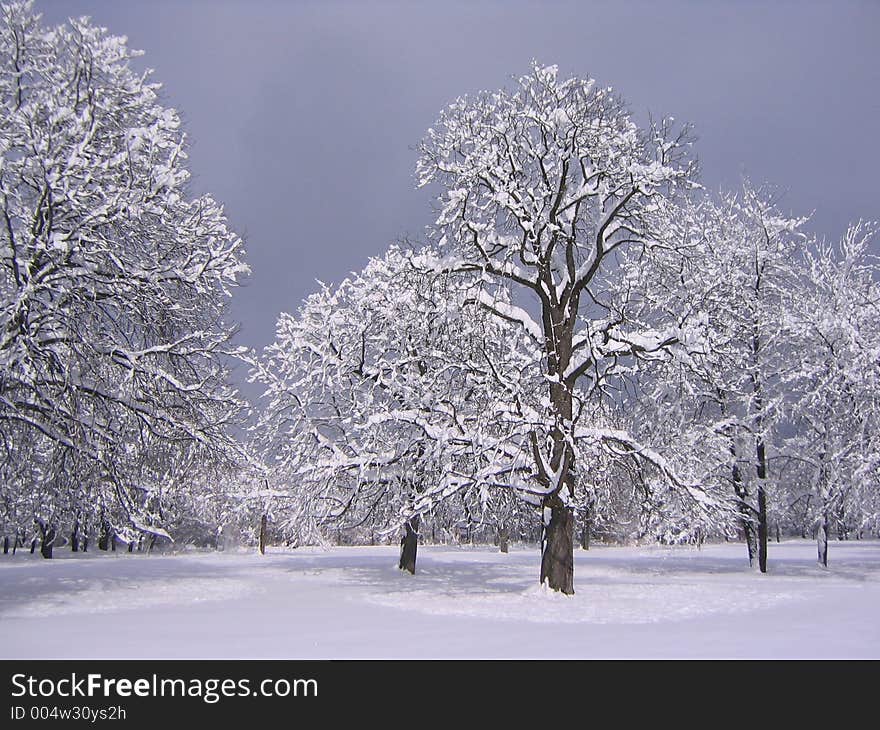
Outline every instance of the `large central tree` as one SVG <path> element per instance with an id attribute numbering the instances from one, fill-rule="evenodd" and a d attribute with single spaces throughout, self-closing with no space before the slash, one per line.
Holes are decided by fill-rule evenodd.
<path id="1" fill-rule="evenodd" d="M 675 201 L 693 187 L 694 165 L 686 155 L 689 142 L 684 128 L 675 134 L 669 121 L 639 129 L 619 96 L 590 79 L 559 79 L 556 67 L 533 66 L 531 73 L 519 79 L 513 89 L 460 98 L 446 109 L 421 144 L 417 168 L 421 186 L 436 183 L 443 187 L 435 234 L 450 255 L 449 267 L 482 272 L 485 291 L 482 304 L 503 319 L 519 323 L 537 345 L 548 392 L 545 422 L 530 431 L 535 483 L 541 496 L 545 533 L 540 580 L 554 590 L 573 594 L 573 524 L 577 474 L 588 475 L 589 465 L 575 465 L 576 441 L 583 434 L 585 405 L 613 385 L 625 360 L 662 349 L 675 341 L 674 334 L 649 329 L 634 317 L 626 285 L 627 267 L 659 246 L 673 246 L 669 223 Z M 509 290 L 518 306 L 495 305 L 492 290 Z M 626 265 L 614 254 L 627 249 Z"/>

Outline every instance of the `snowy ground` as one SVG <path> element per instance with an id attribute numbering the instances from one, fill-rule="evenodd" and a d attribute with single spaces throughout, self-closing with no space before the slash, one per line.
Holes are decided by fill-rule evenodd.
<path id="1" fill-rule="evenodd" d="M 539 557 L 535 548 L 519 548 L 504 556 L 490 548 L 420 547 L 416 577 L 399 572 L 393 547 L 360 547 L 275 551 L 263 556 L 247 552 L 164 555 L 97 554 L 73 555 L 59 550 L 58 559 L 45 561 L 31 555 L 0 556 L 0 659 L 17 658 L 590 658 L 880 658 L 880 541 L 833 542 L 828 571 L 816 566 L 814 542 L 790 541 L 771 545 L 769 574 L 760 576 L 747 570 L 743 545 L 727 544 L 690 548 L 598 547 L 576 555 L 575 597 L 543 592 L 537 585 Z"/>

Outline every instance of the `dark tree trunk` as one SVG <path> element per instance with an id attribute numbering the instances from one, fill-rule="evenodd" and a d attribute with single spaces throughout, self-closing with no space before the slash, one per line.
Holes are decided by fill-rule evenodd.
<path id="1" fill-rule="evenodd" d="M 102 518 L 98 542 L 98 546 L 101 551 L 106 551 L 111 548 L 111 544 L 114 542 L 113 537 L 113 532 L 109 523 L 107 520 Z M 115 551 L 115 544 L 113 544 L 113 548 Z"/>
<path id="2" fill-rule="evenodd" d="M 755 527 L 751 521 L 747 519 L 742 524 L 748 553 L 750 567 L 757 570 L 759 566 L 758 559 L 758 536 Z"/>
<path id="3" fill-rule="evenodd" d="M 48 524 L 38 517 L 35 521 L 40 531 L 40 550 L 41 556 L 45 559 L 51 559 L 53 556 L 53 550 L 54 544 L 57 534 L 56 528 L 52 525 Z"/>
<path id="4" fill-rule="evenodd" d="M 509 553 L 509 539 L 510 535 L 509 530 L 507 526 L 501 526 L 498 532 L 498 542 L 499 548 L 501 553 Z"/>
<path id="5" fill-rule="evenodd" d="M 747 504 L 742 503 L 739 505 L 740 519 L 740 525 L 746 545 L 749 562 L 749 566 L 757 571 L 758 568 L 758 539 L 757 532 L 753 516 L 754 510 Z"/>
<path id="6" fill-rule="evenodd" d="M 4 555 L 8 554 L 9 552 L 9 540 L 8 535 L 4 537 L 3 545 L 3 549 Z"/>
<path id="7" fill-rule="evenodd" d="M 767 573 L 768 537 L 767 508 L 766 499 L 766 493 L 763 485 L 759 483 L 757 496 L 758 502 L 758 550 L 759 566 L 760 572 Z"/>
<path id="8" fill-rule="evenodd" d="M 781 534 L 779 521 L 777 520 L 775 524 L 775 537 L 778 545 L 781 541 Z"/>
<path id="9" fill-rule="evenodd" d="M 819 564 L 827 568 L 828 562 L 828 537 L 830 526 L 829 514 L 825 511 L 817 531 L 817 537 L 818 559 Z"/>
<path id="10" fill-rule="evenodd" d="M 30 554 L 34 554 L 37 544 L 38 541 L 37 538 L 33 538 L 30 547 Z"/>
<path id="11" fill-rule="evenodd" d="M 584 514 L 583 524 L 581 530 L 581 545 L 582 549 L 587 551 L 590 549 L 591 533 L 592 520 L 591 517 L 591 510 L 587 509 Z"/>
<path id="12" fill-rule="evenodd" d="M 550 433 L 552 445 L 549 462 L 554 476 L 547 472 L 540 457 L 536 459 L 540 480 L 548 487 L 556 488 L 542 500 L 542 537 L 541 584 L 568 595 L 573 594 L 574 552 L 574 512 L 570 505 L 576 496 L 575 458 L 571 428 L 574 418 L 574 390 L 577 379 L 568 372 L 573 350 L 573 339 L 579 295 L 568 289 L 571 298 L 565 293 L 558 302 L 544 301 L 542 308 L 542 316 L 549 394 L 554 420 Z M 533 439 L 532 448 L 537 453 L 541 446 Z M 549 276 L 544 285 L 553 288 Z"/>
<path id="13" fill-rule="evenodd" d="M 763 408 L 763 387 L 760 375 L 759 360 L 762 347 L 758 320 L 754 318 L 753 325 L 752 357 L 755 370 L 752 375 L 755 413 L 755 431 L 757 435 L 756 446 L 757 506 L 758 558 L 759 568 L 762 573 L 766 573 L 767 569 L 768 529 L 766 495 L 767 462 L 765 445 L 762 434 L 764 417 Z"/>
<path id="14" fill-rule="evenodd" d="M 82 542 L 82 551 L 87 553 L 89 544 L 89 539 L 88 535 L 84 535 Z"/>
<path id="15" fill-rule="evenodd" d="M 809 518 L 811 495 L 807 495 L 802 515 L 800 520 L 801 528 L 801 538 L 806 539 L 810 533 L 809 522 Z"/>
<path id="16" fill-rule="evenodd" d="M 56 531 L 54 527 L 48 527 L 46 531 L 43 534 L 40 547 L 40 553 L 44 559 L 51 559 L 53 556 L 53 549 L 56 536 Z"/>
<path id="17" fill-rule="evenodd" d="M 261 555 L 265 554 L 267 534 L 267 514 L 262 514 L 260 523 L 259 542 L 259 551 Z"/>
<path id="18" fill-rule="evenodd" d="M 546 583 L 549 588 L 569 595 L 573 594 L 574 516 L 573 510 L 564 505 L 559 498 L 554 496 L 546 499 L 544 509 L 545 519 L 540 579 L 542 584 Z M 549 512 L 549 523 L 545 518 Z"/>
<path id="19" fill-rule="evenodd" d="M 767 573 L 768 537 L 768 517 L 765 482 L 767 475 L 767 466 L 765 446 L 763 440 L 758 438 L 756 448 L 757 466 L 756 470 L 758 479 L 757 493 L 758 511 L 758 545 L 759 568 L 762 573 Z"/>
<path id="20" fill-rule="evenodd" d="M 401 547 L 399 563 L 399 569 L 415 574 L 417 553 L 418 537 L 418 531 L 421 518 L 417 515 L 406 522 L 404 526 L 405 530 L 405 534 L 401 539 Z"/>
<path id="21" fill-rule="evenodd" d="M 732 476 L 735 494 L 738 498 L 738 508 L 740 516 L 740 522 L 747 548 L 750 568 L 757 568 L 758 552 L 758 541 L 753 519 L 753 510 L 747 501 L 748 494 L 744 485 L 736 458 L 735 446 L 731 444 L 730 450 L 734 460 L 732 468 Z"/>
<path id="22" fill-rule="evenodd" d="M 849 539 L 849 530 L 847 526 L 842 507 L 836 517 L 837 525 L 838 541 L 844 541 Z"/>
<path id="23" fill-rule="evenodd" d="M 74 523 L 71 533 L 70 539 L 72 552 L 79 552 L 79 522 L 77 519 Z"/>

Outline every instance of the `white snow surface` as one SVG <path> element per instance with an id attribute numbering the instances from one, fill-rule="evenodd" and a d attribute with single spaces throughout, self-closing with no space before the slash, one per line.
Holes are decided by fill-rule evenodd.
<path id="1" fill-rule="evenodd" d="M 749 570 L 743 544 L 712 544 L 701 547 L 597 547 L 576 553 L 575 596 L 563 596 L 537 584 L 540 559 L 536 547 L 514 546 L 506 556 L 489 547 L 420 546 L 415 577 L 398 570 L 396 546 L 272 549 L 264 556 L 251 552 L 192 552 L 166 555 L 58 553 L 50 562 L 28 554 L 0 556 L 0 658 L 846 658 L 880 658 L 880 541 L 833 542 L 828 570 L 817 566 L 814 541 L 792 540 L 770 545 L 770 571 L 765 576 Z"/>

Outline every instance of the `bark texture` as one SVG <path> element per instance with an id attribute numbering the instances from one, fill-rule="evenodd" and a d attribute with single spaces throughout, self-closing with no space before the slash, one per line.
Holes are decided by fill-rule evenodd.
<path id="1" fill-rule="evenodd" d="M 420 519 L 417 515 L 405 523 L 405 533 L 401 540 L 401 549 L 399 563 L 399 568 L 415 575 L 418 540 L 418 532 Z"/>
<path id="2" fill-rule="evenodd" d="M 545 524 L 541 571 L 541 584 L 546 583 L 549 588 L 569 595 L 573 594 L 574 516 L 573 510 L 562 504 L 557 498 L 549 507 L 545 507 L 545 513 L 549 510 L 550 516 L 549 523 Z"/>

